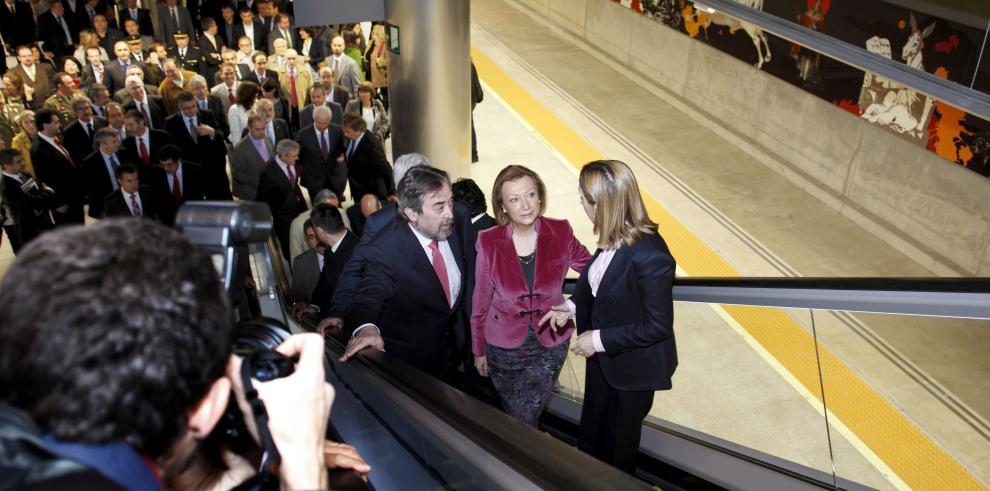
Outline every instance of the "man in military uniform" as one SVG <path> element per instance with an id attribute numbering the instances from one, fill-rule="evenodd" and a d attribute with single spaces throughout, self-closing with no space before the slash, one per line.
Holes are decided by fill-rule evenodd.
<path id="1" fill-rule="evenodd" d="M 175 46 L 168 48 L 168 52 L 169 58 L 175 58 L 180 69 L 199 74 L 202 57 L 201 51 L 197 48 L 189 46 L 189 37 L 184 31 L 179 31 L 174 34 Z"/>
<path id="2" fill-rule="evenodd" d="M 71 108 L 71 100 L 76 93 L 75 87 L 71 77 L 67 74 L 63 72 L 59 72 L 54 76 L 55 91 L 44 103 L 44 107 L 49 109 L 56 113 L 64 126 L 76 119 L 75 111 Z"/>

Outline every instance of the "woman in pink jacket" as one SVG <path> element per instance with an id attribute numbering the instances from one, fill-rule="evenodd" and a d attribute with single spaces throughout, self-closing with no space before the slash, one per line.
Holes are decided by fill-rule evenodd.
<path id="1" fill-rule="evenodd" d="M 515 418 L 535 426 L 548 398 L 565 359 L 574 324 L 569 320 L 558 325 L 552 321 L 540 325 L 540 321 L 553 307 L 563 302 L 562 285 L 568 269 L 580 272 L 590 259 L 589 251 L 575 238 L 568 221 L 542 217 L 547 204 L 545 185 L 534 172 L 524 166 L 510 165 L 501 171 L 495 180 L 491 199 L 498 226 L 480 232 L 477 241 L 476 277 L 471 321 L 473 350 L 476 367 L 481 375 L 491 377 L 506 411 Z"/>

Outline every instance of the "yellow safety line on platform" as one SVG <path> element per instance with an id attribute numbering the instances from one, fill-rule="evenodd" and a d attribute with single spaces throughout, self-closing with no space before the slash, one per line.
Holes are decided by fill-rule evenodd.
<path id="1" fill-rule="evenodd" d="M 897 487 L 919 489 L 988 489 L 887 400 L 873 389 L 827 348 L 818 346 L 830 418 L 839 418 L 837 427 L 852 433 L 851 442 Z M 811 334 L 780 309 L 725 305 L 724 310 L 809 393 L 821 402 L 817 363 L 814 356 L 815 343 Z M 473 47 L 471 53 L 480 78 L 516 113 L 576 169 L 591 161 L 606 158 L 509 76 L 481 51 Z M 658 224 L 679 265 L 691 276 L 736 277 L 741 275 L 645 191 L 643 197 L 650 215 Z M 842 477 L 841 461 L 836 471 Z M 856 476 L 847 476 L 855 481 Z"/>

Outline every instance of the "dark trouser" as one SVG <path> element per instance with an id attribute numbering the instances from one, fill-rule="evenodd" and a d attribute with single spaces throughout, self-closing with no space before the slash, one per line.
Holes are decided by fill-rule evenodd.
<path id="1" fill-rule="evenodd" d="M 472 111 L 471 124 L 471 148 L 472 162 L 476 162 L 479 160 L 477 150 L 477 141 L 474 122 L 473 121 L 473 113 Z"/>
<path id="2" fill-rule="evenodd" d="M 82 204 L 69 204 L 68 209 L 66 213 L 60 213 L 53 210 L 51 214 L 54 220 L 55 226 L 70 225 L 83 224 L 85 220 L 84 212 L 84 208 Z"/>
<path id="3" fill-rule="evenodd" d="M 585 393 L 582 411 L 578 448 L 583 451 L 630 474 L 634 473 L 640 440 L 642 422 L 652 408 L 654 391 L 625 391 L 616 389 L 608 384 L 604 377 L 599 363 L 596 357 L 592 357 L 587 360 L 586 371 Z"/>
<path id="4" fill-rule="evenodd" d="M 11 246 L 12 250 L 15 255 L 17 254 L 21 246 L 21 242 L 19 234 L 14 225 L 6 225 L 1 228 L 7 233 L 8 240 Z M 2 234 L 0 234 L 0 238 L 2 238 Z"/>
<path id="5" fill-rule="evenodd" d="M 389 106 L 388 87 L 380 87 L 378 90 L 379 98 L 383 105 L 383 108 L 387 111 L 389 110 Z"/>

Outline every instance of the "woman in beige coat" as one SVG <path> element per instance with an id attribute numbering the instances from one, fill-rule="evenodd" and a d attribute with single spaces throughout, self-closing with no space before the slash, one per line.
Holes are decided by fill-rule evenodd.
<path id="1" fill-rule="evenodd" d="M 371 84 L 377 89 L 384 108 L 387 112 L 389 106 L 388 101 L 388 73 L 387 69 L 388 65 L 389 55 L 384 27 L 381 25 L 375 25 L 372 29 L 370 40 L 364 54 L 366 64 L 369 68 L 370 80 Z"/>

